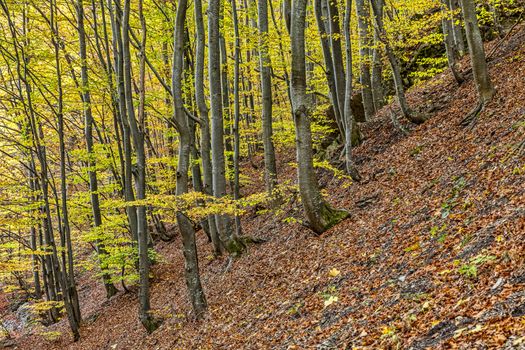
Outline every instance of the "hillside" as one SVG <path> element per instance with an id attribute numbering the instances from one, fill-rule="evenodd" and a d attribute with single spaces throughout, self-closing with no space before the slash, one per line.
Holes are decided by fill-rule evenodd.
<path id="1" fill-rule="evenodd" d="M 433 115 L 427 122 L 411 129 L 408 135 L 394 129 L 390 120 L 390 106 L 385 107 L 373 121 L 362 125 L 366 141 L 354 151 L 363 181 L 344 189 L 342 181 L 323 169 L 319 174 L 331 202 L 348 210 L 352 217 L 318 237 L 297 223 L 286 223 L 281 220 L 300 206 L 294 202 L 283 216 L 249 214 L 242 218 L 245 234 L 268 239 L 266 243 L 254 245 L 230 266 L 227 258 L 210 259 L 211 251 L 204 234 L 197 234 L 202 279 L 210 310 L 203 321 L 193 322 L 183 276 L 184 268 L 180 239 L 157 245 L 163 260 L 154 267 L 152 283 L 152 307 L 168 319 L 152 335 L 146 335 L 135 314 L 138 306 L 136 290 L 105 300 L 102 286 L 89 276 L 82 276 L 79 287 L 84 317 L 80 341 L 72 344 L 64 321 L 47 329 L 65 334 L 52 342 L 37 335 L 17 339 L 18 349 L 395 349 L 494 349 L 525 349 L 525 149 L 517 147 L 525 138 L 525 29 L 517 28 L 498 49 L 490 61 L 491 75 L 498 93 L 471 129 L 458 126 L 476 102 L 476 92 L 471 79 L 458 88 L 448 71 L 409 92 L 409 102 L 416 110 Z M 293 151 L 280 150 L 279 159 L 279 180 L 294 180 Z M 261 171 L 247 164 L 243 172 L 259 179 Z M 465 71 L 469 62 L 465 60 L 461 65 Z M 249 188 L 250 193 L 263 188 Z"/>

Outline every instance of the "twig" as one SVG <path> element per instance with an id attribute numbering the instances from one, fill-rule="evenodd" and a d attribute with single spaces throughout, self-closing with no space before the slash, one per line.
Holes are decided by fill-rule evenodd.
<path id="1" fill-rule="evenodd" d="M 513 31 L 516 26 L 521 22 L 524 12 L 522 12 L 516 23 L 512 26 L 504 37 L 499 41 L 498 42 L 487 56 L 487 60 L 491 60 L 490 59 L 496 51 L 501 45 L 509 36 Z"/>

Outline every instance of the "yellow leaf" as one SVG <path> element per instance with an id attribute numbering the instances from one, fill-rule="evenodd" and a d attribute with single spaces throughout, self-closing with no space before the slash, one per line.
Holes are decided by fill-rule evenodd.
<path id="1" fill-rule="evenodd" d="M 461 336 L 466 329 L 467 328 L 459 328 L 461 329 L 457 329 L 454 333 L 454 334 L 453 338 L 457 338 Z"/>
<path id="2" fill-rule="evenodd" d="M 405 248 L 404 251 L 407 252 L 412 252 L 417 250 L 420 249 L 420 244 L 421 243 L 417 242 L 415 243 L 410 246 Z"/>
<path id="3" fill-rule="evenodd" d="M 340 273 L 340 271 L 338 269 L 334 268 L 332 268 L 329 272 L 329 276 L 331 277 L 335 277 L 339 275 Z"/>
<path id="4" fill-rule="evenodd" d="M 329 298 L 324 301 L 324 306 L 327 307 L 334 303 L 338 301 L 338 297 L 336 296 L 330 296 Z"/>
<path id="5" fill-rule="evenodd" d="M 456 308 L 466 303 L 470 300 L 470 297 L 467 297 L 469 298 L 459 300 L 456 304 L 455 307 Z"/>
<path id="6" fill-rule="evenodd" d="M 386 336 L 389 336 L 395 334 L 395 329 L 394 327 L 384 326 L 382 329 L 382 334 Z"/>
<path id="7" fill-rule="evenodd" d="M 474 328 L 468 331 L 467 334 L 470 334 L 477 333 L 483 330 L 484 327 L 480 324 L 477 324 Z"/>

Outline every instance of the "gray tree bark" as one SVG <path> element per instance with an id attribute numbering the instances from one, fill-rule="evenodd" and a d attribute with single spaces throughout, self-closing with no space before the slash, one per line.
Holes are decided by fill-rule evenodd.
<path id="1" fill-rule="evenodd" d="M 102 226 L 102 218 L 100 210 L 100 205 L 98 193 L 98 186 L 95 157 L 93 150 L 93 138 L 92 134 L 93 124 L 93 119 L 91 105 L 91 98 L 88 73 L 86 45 L 86 38 L 84 26 L 84 13 L 82 1 L 78 0 L 77 5 L 77 13 L 79 41 L 81 64 L 81 80 L 82 96 L 84 119 L 85 135 L 87 151 L 90 157 L 88 163 L 89 169 L 88 173 L 89 177 L 89 185 L 93 219 L 95 228 Z M 103 272 L 102 277 L 108 299 L 118 292 L 118 291 L 111 281 L 111 276 L 106 272 L 104 272 L 104 266 L 101 266 Z M 98 255 L 102 256 L 106 254 L 104 245 L 97 240 L 94 245 Z"/>
<path id="2" fill-rule="evenodd" d="M 356 0 L 356 11 L 358 22 L 359 43 L 360 63 L 360 82 L 362 86 L 362 97 L 365 114 L 365 119 L 369 121 L 375 112 L 370 71 L 370 48 L 371 44 L 368 21 L 370 17 L 370 11 L 365 5 L 365 0 Z"/>
<path id="3" fill-rule="evenodd" d="M 333 69 L 337 99 L 337 107 L 341 116 L 344 116 L 345 92 L 345 72 L 343 63 L 343 59 L 341 43 L 341 36 L 339 13 L 336 0 L 327 0 L 329 34 L 331 51 L 332 51 Z"/>
<path id="4" fill-rule="evenodd" d="M 208 10 L 208 42 L 209 80 L 211 119 L 211 141 L 212 163 L 213 187 L 213 193 L 216 198 L 223 198 L 226 194 L 226 183 L 224 145 L 224 126 L 223 119 L 221 82 L 220 37 L 219 27 L 220 9 L 221 4 L 220 0 L 210 0 Z M 216 215 L 215 219 L 219 236 L 226 250 L 233 254 L 237 254 L 244 250 L 244 246 L 240 240 L 236 237 L 231 222 L 231 218 L 227 215 Z"/>
<path id="5" fill-rule="evenodd" d="M 348 216 L 348 212 L 335 209 L 326 203 L 320 192 L 313 165 L 312 136 L 310 126 L 311 121 L 308 107 L 309 103 L 306 91 L 307 84 L 306 77 L 305 38 L 306 12 L 307 0 L 295 0 L 292 5 L 291 24 L 291 42 L 292 60 L 291 85 L 293 106 L 293 114 L 296 131 L 296 140 L 299 184 L 301 197 L 305 212 L 309 221 L 308 225 L 315 232 L 320 234 L 336 224 Z"/>
<path id="6" fill-rule="evenodd" d="M 466 34 L 473 74 L 480 100 L 483 105 L 488 102 L 493 98 L 495 91 L 490 78 L 482 39 L 477 19 L 475 4 L 473 0 L 461 0 L 461 4 L 464 17 Z"/>
<path id="7" fill-rule="evenodd" d="M 66 150 L 64 138 L 64 114 L 63 112 L 64 106 L 62 80 L 62 71 L 60 62 L 59 31 L 58 23 L 56 20 L 56 12 L 57 14 L 56 2 L 51 2 L 50 26 L 55 35 L 52 39 L 55 53 L 55 62 L 57 82 L 57 107 L 56 114 L 58 121 L 59 149 L 60 157 L 60 174 L 61 204 L 61 219 L 62 223 L 61 228 L 62 233 L 61 238 L 62 251 L 64 288 L 63 292 L 69 303 L 68 308 L 71 313 L 68 317 L 74 336 L 74 340 L 79 339 L 80 335 L 78 330 L 81 320 L 80 304 L 76 284 L 74 271 L 73 250 L 69 218 L 69 213 L 67 201 L 66 166 Z"/>
<path id="8" fill-rule="evenodd" d="M 409 108 L 406 98 L 399 63 L 386 36 L 386 32 L 384 26 L 383 18 L 384 0 L 371 0 L 374 15 L 376 24 L 376 29 L 379 33 L 379 37 L 385 46 L 385 51 L 391 67 L 393 76 L 397 99 L 403 116 L 408 120 L 416 124 L 421 124 L 427 119 L 421 115 L 414 114 Z"/>
<path id="9" fill-rule="evenodd" d="M 119 109 L 120 120 L 122 131 L 122 137 L 124 160 L 124 199 L 131 202 L 135 200 L 135 194 L 133 188 L 132 161 L 131 131 L 128 116 L 124 77 L 124 54 L 122 36 L 122 6 L 120 0 L 114 0 L 116 10 L 113 10 L 113 6 L 109 6 L 112 22 L 114 58 L 116 69 L 117 98 Z M 135 206 L 126 206 L 126 212 L 130 229 L 134 244 L 138 244 L 137 223 L 137 211 Z M 110 3 L 112 0 L 108 0 Z"/>
<path id="10" fill-rule="evenodd" d="M 342 139 L 345 139 L 345 134 L 343 118 L 339 106 L 338 95 L 334 75 L 334 70 L 333 61 L 329 39 L 325 24 L 325 20 L 323 19 L 322 6 L 322 0 L 314 0 L 314 11 L 318 27 L 325 66 L 325 73 L 330 93 L 330 97 L 334 112 L 337 125 Z"/>
<path id="11" fill-rule="evenodd" d="M 379 37 L 379 31 L 374 29 L 374 47 L 372 50 L 372 74 L 371 78 L 372 88 L 372 96 L 374 100 L 374 108 L 376 112 L 380 110 L 385 104 L 385 96 L 383 88 L 383 54 L 382 50 L 381 41 Z M 384 8 L 380 7 L 380 12 Z M 382 12 L 379 16 L 383 16 Z"/>
<path id="12" fill-rule="evenodd" d="M 458 69 L 457 64 L 456 49 L 454 41 L 453 32 L 453 28 L 450 11 L 447 4 L 449 0 L 442 0 L 442 28 L 444 37 L 444 41 L 447 57 L 448 65 L 458 85 L 460 85 L 465 81 L 461 73 Z"/>
<path id="13" fill-rule="evenodd" d="M 258 0 L 259 53 L 261 87 L 262 109 L 262 137 L 264 150 L 265 178 L 266 190 L 271 195 L 277 183 L 277 172 L 276 159 L 273 141 L 272 110 L 272 90 L 271 65 L 271 61 L 268 49 L 268 34 L 269 30 L 268 17 L 268 7 L 267 0 Z"/>
<path id="14" fill-rule="evenodd" d="M 133 102 L 130 46 L 130 30 L 129 26 L 130 12 L 130 0 L 125 0 L 122 21 L 122 43 L 123 57 L 124 87 L 126 102 L 127 117 L 135 150 L 136 158 L 136 178 L 135 187 L 137 200 L 142 200 L 146 199 L 146 160 L 143 131 L 139 127 L 135 114 L 135 108 Z M 151 308 L 150 303 L 150 285 L 149 281 L 150 261 L 148 254 L 148 238 L 146 208 L 143 204 L 136 207 L 139 266 L 139 318 L 146 331 L 150 333 L 154 331 L 159 325 L 150 312 Z M 140 16 L 142 31 L 140 73 L 140 81 L 144 80 L 145 51 L 146 31 L 142 10 Z M 142 96 L 139 113 L 143 113 L 143 102 L 144 96 Z M 142 0 L 138 3 L 142 8 Z"/>
<path id="15" fill-rule="evenodd" d="M 182 85 L 183 55 L 185 43 L 185 35 L 184 31 L 186 18 L 187 6 L 187 0 L 180 0 L 177 9 L 174 33 L 174 41 L 172 83 L 174 117 L 174 121 L 179 134 L 179 153 L 177 171 L 177 183 L 176 194 L 181 195 L 188 192 L 188 174 L 190 158 L 190 130 L 184 110 L 184 104 L 182 96 Z M 185 275 L 186 283 L 197 320 L 203 316 L 206 309 L 206 302 L 200 279 L 198 263 L 197 249 L 195 242 L 195 232 L 192 224 L 188 217 L 181 211 L 178 211 L 176 215 L 179 228 L 182 236 L 183 246 L 183 251 L 185 259 Z"/>
<path id="16" fill-rule="evenodd" d="M 465 41 L 463 33 L 463 28 L 461 24 L 462 22 L 461 12 L 459 8 L 459 0 L 448 0 L 448 6 L 454 14 L 452 22 L 453 28 L 453 34 L 454 42 L 458 52 L 457 52 L 459 57 L 464 56 L 465 52 Z"/>
<path id="17" fill-rule="evenodd" d="M 346 75 L 345 98 L 344 111 L 345 133 L 345 162 L 346 172 L 351 176 L 353 180 L 357 181 L 361 178 L 354 164 L 352 153 L 352 131 L 354 119 L 352 113 L 351 105 L 353 88 L 352 50 L 351 35 L 351 8 L 352 0 L 346 0 L 344 23 L 346 58 Z"/>
<path id="18" fill-rule="evenodd" d="M 234 29 L 234 80 L 233 84 L 234 96 L 234 118 L 232 134 L 234 138 L 233 173 L 233 196 L 236 201 L 240 199 L 240 136 L 239 132 L 240 116 L 240 94 L 239 90 L 240 86 L 240 65 L 241 57 L 240 46 L 239 27 L 236 0 L 231 0 L 232 12 L 232 17 Z M 242 233 L 242 229 L 240 217 L 239 215 L 235 215 L 235 222 L 236 236 L 239 237 Z"/>
<path id="19" fill-rule="evenodd" d="M 201 136 L 201 154 L 203 173 L 203 192 L 208 195 L 213 195 L 213 180 L 211 158 L 211 152 L 210 129 L 208 112 L 208 108 L 205 100 L 204 87 L 204 66 L 205 44 L 205 32 L 202 11 L 202 0 L 195 0 L 194 4 L 196 37 L 195 66 L 195 97 L 198 111 L 201 122 L 200 124 Z M 214 215 L 208 215 L 210 235 L 214 249 L 215 255 L 220 255 L 222 245 L 217 231 L 217 227 Z"/>

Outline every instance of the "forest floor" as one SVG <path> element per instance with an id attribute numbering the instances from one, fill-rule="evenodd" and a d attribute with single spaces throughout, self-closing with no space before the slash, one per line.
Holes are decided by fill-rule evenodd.
<path id="1" fill-rule="evenodd" d="M 79 283 L 85 318 L 80 341 L 72 344 L 65 321 L 48 329 L 62 331 L 64 335 L 51 342 L 37 335 L 17 339 L 19 349 L 372 349 L 525 349 L 525 150 L 516 148 L 525 138 L 525 30 L 521 28 L 507 38 L 491 59 L 490 67 L 497 94 L 470 129 L 458 125 L 476 103 L 476 91 L 471 77 L 458 88 L 448 71 L 409 92 L 409 103 L 418 111 L 432 116 L 423 126 L 411 127 L 408 136 L 393 128 L 388 105 L 374 120 L 362 125 L 366 140 L 354 152 L 364 181 L 349 187 L 343 186 L 344 181 L 321 169 L 319 175 L 330 202 L 349 211 L 352 217 L 318 237 L 298 223 L 283 222 L 283 217 L 300 215 L 299 203 L 291 203 L 283 215 L 249 213 L 242 218 L 244 233 L 268 239 L 266 243 L 253 246 L 226 271 L 228 258 L 213 259 L 204 234 L 197 234 L 202 279 L 210 310 L 203 321 L 193 322 L 184 281 L 184 266 L 180 239 L 156 246 L 164 259 L 154 267 L 152 286 L 152 306 L 168 319 L 151 336 L 145 333 L 137 318 L 137 292 L 121 293 L 106 302 L 99 281 L 85 278 Z M 279 179 L 295 181 L 293 151 L 279 154 Z M 260 184 L 262 170 L 246 165 L 244 173 Z M 244 187 L 245 194 L 264 190 L 253 185 Z M 465 72 L 469 63 L 467 58 L 461 65 Z"/>

